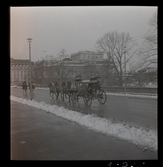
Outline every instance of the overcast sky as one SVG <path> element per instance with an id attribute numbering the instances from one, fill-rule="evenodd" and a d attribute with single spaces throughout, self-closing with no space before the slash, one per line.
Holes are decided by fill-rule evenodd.
<path id="1" fill-rule="evenodd" d="M 18 59 L 29 59 L 29 45 L 27 41 L 29 37 L 33 39 L 31 45 L 32 61 L 40 60 L 47 55 L 52 55 L 57 57 L 61 49 L 65 49 L 66 53 L 70 55 L 81 50 L 87 50 L 94 51 L 96 50 L 95 45 L 98 39 L 102 37 L 106 33 L 114 31 L 123 32 L 129 33 L 131 37 L 135 38 L 139 36 L 138 40 L 149 31 L 149 27 L 148 23 L 153 14 L 157 12 L 157 7 L 117 7 L 113 7 L 106 6 L 108 7 L 11 7 L 10 31 L 11 37 L 11 57 Z"/>

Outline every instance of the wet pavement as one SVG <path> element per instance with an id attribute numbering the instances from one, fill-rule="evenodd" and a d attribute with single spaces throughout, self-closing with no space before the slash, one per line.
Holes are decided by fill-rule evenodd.
<path id="1" fill-rule="evenodd" d="M 154 152 L 147 150 L 144 151 L 133 144 L 130 143 L 111 136 L 105 135 L 94 131 L 70 121 L 56 116 L 41 110 L 25 105 L 15 102 L 11 101 L 11 159 L 14 160 L 140 160 L 157 159 L 157 152 Z"/>
<path id="2" fill-rule="evenodd" d="M 99 104 L 98 100 L 94 100 L 90 108 L 85 106 L 83 99 L 80 99 L 78 104 L 74 105 L 70 104 L 69 103 L 67 98 L 64 103 L 60 97 L 56 102 L 55 98 L 53 101 L 49 95 L 49 91 L 47 90 L 35 89 L 34 94 L 34 99 L 39 102 L 43 101 L 47 103 L 48 104 L 54 104 L 58 106 L 63 106 L 66 108 L 74 110 L 78 112 L 81 112 L 85 114 L 94 114 L 99 116 L 100 117 L 113 118 L 120 122 L 123 121 L 129 122 L 130 124 L 137 125 L 141 127 L 145 127 L 148 129 L 152 129 L 157 130 L 157 99 L 132 98 L 130 97 L 127 98 L 122 96 L 118 96 L 108 95 L 107 98 L 107 102 L 103 105 Z M 20 88 L 11 88 L 11 94 L 15 96 L 29 99 L 29 91 L 28 89 L 27 94 L 23 94 L 23 90 Z"/>

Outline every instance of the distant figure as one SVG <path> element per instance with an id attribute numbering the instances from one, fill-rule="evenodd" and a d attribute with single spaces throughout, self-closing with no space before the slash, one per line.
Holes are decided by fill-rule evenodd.
<path id="1" fill-rule="evenodd" d="M 33 92 L 35 88 L 35 84 L 33 82 L 32 86 Z"/>
<path id="2" fill-rule="evenodd" d="M 25 81 L 24 81 L 22 86 L 23 92 L 24 93 L 25 92 L 26 94 L 27 89 L 27 85 Z"/>
<path id="3" fill-rule="evenodd" d="M 32 83 L 32 89 L 34 92 L 35 87 L 34 83 L 33 85 Z M 30 88 L 30 81 L 29 83 L 29 90 Z"/>

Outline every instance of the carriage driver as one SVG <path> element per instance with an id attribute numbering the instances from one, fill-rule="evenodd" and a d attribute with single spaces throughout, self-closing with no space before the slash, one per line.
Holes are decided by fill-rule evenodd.
<path id="1" fill-rule="evenodd" d="M 96 79 L 93 73 L 92 74 L 92 75 L 90 79 L 90 82 L 88 86 L 88 90 L 92 93 L 94 92 Z"/>
<path id="2" fill-rule="evenodd" d="M 82 77 L 80 73 L 77 73 L 76 77 L 75 75 L 75 86 L 76 84 L 77 88 L 82 80 Z"/>
<path id="3" fill-rule="evenodd" d="M 97 81 L 96 88 L 96 92 L 97 94 L 100 93 L 101 88 L 100 83 L 100 77 L 96 72 L 95 77 Z"/>
<path id="4" fill-rule="evenodd" d="M 89 88 L 91 91 L 92 92 L 96 94 L 99 89 L 99 85 L 100 87 L 99 83 L 100 85 L 99 80 L 100 76 L 99 78 L 98 74 L 92 74 L 91 78 L 90 79 Z"/>
<path id="5" fill-rule="evenodd" d="M 81 81 L 82 79 L 82 77 L 80 73 L 77 73 L 75 77 L 76 82 L 77 81 Z"/>

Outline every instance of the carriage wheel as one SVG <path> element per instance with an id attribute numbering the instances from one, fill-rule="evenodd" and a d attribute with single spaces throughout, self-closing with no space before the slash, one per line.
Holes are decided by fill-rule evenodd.
<path id="1" fill-rule="evenodd" d="M 78 93 L 74 92 L 72 93 L 70 98 L 73 104 L 75 105 L 77 101 L 78 97 L 77 98 L 77 94 Z"/>
<path id="2" fill-rule="evenodd" d="M 100 90 L 99 94 L 97 95 L 98 97 L 98 101 L 102 104 L 104 104 L 106 102 L 107 98 L 107 96 L 104 90 Z"/>
<path id="3" fill-rule="evenodd" d="M 86 106 L 89 107 L 90 107 L 92 103 L 92 99 L 91 95 L 87 92 L 86 92 L 83 97 L 83 100 Z"/>

